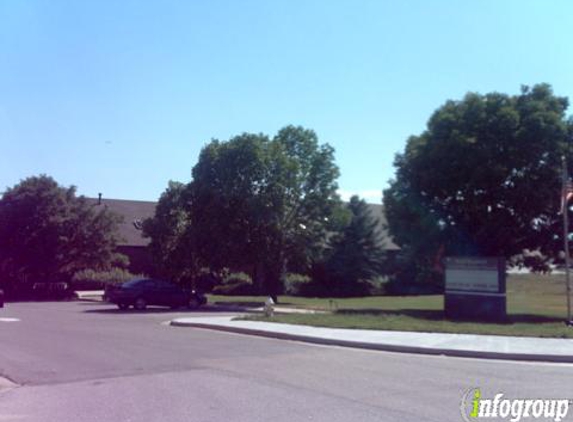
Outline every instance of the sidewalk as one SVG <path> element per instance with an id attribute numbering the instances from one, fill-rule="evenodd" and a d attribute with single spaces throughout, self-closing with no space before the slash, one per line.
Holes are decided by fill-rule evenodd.
<path id="1" fill-rule="evenodd" d="M 76 291 L 75 294 L 78 300 L 85 301 L 89 301 L 98 302 L 102 301 L 102 299 L 104 292 L 103 290 L 94 290 L 92 291 Z"/>
<path id="2" fill-rule="evenodd" d="M 288 324 L 253 321 L 233 321 L 234 317 L 224 316 L 192 317 L 174 319 L 170 324 L 177 327 L 189 327 L 204 328 L 237 333 L 331 345 L 398 352 L 481 358 L 573 363 L 573 339 L 557 339 L 460 334 L 405 332 L 350 329 L 337 329 Z"/>

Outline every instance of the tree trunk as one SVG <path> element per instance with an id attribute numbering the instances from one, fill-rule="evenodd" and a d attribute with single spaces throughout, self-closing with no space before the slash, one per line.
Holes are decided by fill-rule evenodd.
<path id="1" fill-rule="evenodd" d="M 270 276 L 266 279 L 267 283 L 267 291 L 269 295 L 275 303 L 279 302 L 278 295 L 282 293 L 286 276 L 286 262 L 283 251 L 281 249 L 277 254 L 276 259 L 268 265 L 271 267 Z"/>
<path id="2" fill-rule="evenodd" d="M 265 266 L 262 262 L 258 262 L 254 265 L 253 276 L 253 282 L 257 290 L 258 294 L 264 293 L 266 289 L 265 282 L 266 275 L 265 274 Z"/>
<path id="3" fill-rule="evenodd" d="M 280 273 L 276 267 L 276 263 L 272 263 L 271 266 L 272 267 L 269 275 L 265 280 L 266 284 L 265 288 L 266 293 L 270 296 L 275 303 L 279 303 L 278 294 L 279 292 L 278 285 L 280 281 L 279 276 L 280 278 Z"/>

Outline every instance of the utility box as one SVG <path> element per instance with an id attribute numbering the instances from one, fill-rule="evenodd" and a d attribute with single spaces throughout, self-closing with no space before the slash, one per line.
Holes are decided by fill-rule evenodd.
<path id="1" fill-rule="evenodd" d="M 447 318 L 455 320 L 469 319 L 474 320 L 501 321 L 507 320 L 505 259 L 497 257 L 447 257 L 446 262 L 444 308 Z"/>

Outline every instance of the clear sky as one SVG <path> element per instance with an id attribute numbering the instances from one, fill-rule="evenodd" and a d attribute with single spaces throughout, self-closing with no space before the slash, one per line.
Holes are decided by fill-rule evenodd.
<path id="1" fill-rule="evenodd" d="M 79 193 L 95 197 L 99 191 L 109 198 L 156 200 L 170 179 L 187 183 L 201 147 L 213 138 L 224 140 L 243 132 L 261 132 L 272 135 L 288 123 L 315 129 L 321 141 L 334 145 L 341 174 L 339 183 L 342 194 L 357 193 L 378 204 L 392 174 L 394 153 L 403 150 L 408 135 L 421 133 L 431 113 L 448 99 L 460 99 L 467 91 L 518 93 L 521 84 L 550 83 L 556 94 L 573 99 L 573 1 L 439 0 L 374 1 L 294 0 L 228 1 L 0 0 L 0 191 L 26 177 L 46 172 L 63 185 L 77 185 Z"/>

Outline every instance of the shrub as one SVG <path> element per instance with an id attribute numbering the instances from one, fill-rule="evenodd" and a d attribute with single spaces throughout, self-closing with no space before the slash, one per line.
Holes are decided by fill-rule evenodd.
<path id="1" fill-rule="evenodd" d="M 237 272 L 235 273 L 227 273 L 223 275 L 222 284 L 216 286 L 212 289 L 212 293 L 215 294 L 235 296 L 248 295 L 257 295 L 257 290 L 252 281 L 251 277 L 247 274 L 243 272 Z"/>
<path id="2" fill-rule="evenodd" d="M 319 263 L 315 263 L 311 269 L 312 278 L 312 282 L 305 285 L 301 295 L 308 297 L 361 297 L 371 295 L 371 284 L 369 281 L 352 279 L 349 280 L 344 278 L 344 275 L 329 271 L 328 265 L 323 262 Z"/>
<path id="3" fill-rule="evenodd" d="M 424 295 L 428 295 L 443 294 L 443 288 L 434 284 L 417 282 L 405 282 L 393 279 L 385 284 L 385 294 L 392 296 Z"/>
<path id="4" fill-rule="evenodd" d="M 385 271 L 390 281 L 386 285 L 386 294 L 393 295 L 409 295 L 432 294 L 439 294 L 444 292 L 445 277 L 444 273 L 428 266 L 430 265 L 422 261 L 417 262 L 415 257 L 405 254 L 399 254 L 388 261 Z"/>
<path id="5" fill-rule="evenodd" d="M 292 296 L 303 296 L 304 290 L 312 280 L 309 276 L 301 274 L 293 273 L 287 273 L 284 286 L 284 294 Z"/>
<path id="6" fill-rule="evenodd" d="M 252 278 L 247 274 L 243 272 L 233 272 L 235 273 L 230 273 L 223 277 L 223 284 L 228 285 L 232 284 L 245 283 L 252 284 Z"/>
<path id="7" fill-rule="evenodd" d="M 118 284 L 140 277 L 146 277 L 142 274 L 132 274 L 127 270 L 120 268 L 113 268 L 106 271 L 99 271 L 91 269 L 87 269 L 76 272 L 72 278 L 72 290 L 98 290 L 102 289 L 109 284 Z"/>
<path id="8" fill-rule="evenodd" d="M 369 280 L 370 288 L 370 294 L 376 296 L 381 295 L 385 295 L 387 292 L 387 285 L 389 281 L 387 277 L 381 276 L 379 276 Z"/>
<path id="9" fill-rule="evenodd" d="M 252 283 L 245 282 L 240 280 L 239 282 L 228 284 L 219 285 L 214 287 L 212 291 L 213 294 L 225 295 L 234 296 L 246 296 L 257 295 L 255 289 Z"/>
<path id="10" fill-rule="evenodd" d="M 222 284 L 222 279 L 215 273 L 208 271 L 202 271 L 194 278 L 194 287 L 198 290 L 202 292 L 211 292 L 215 286 Z"/>

